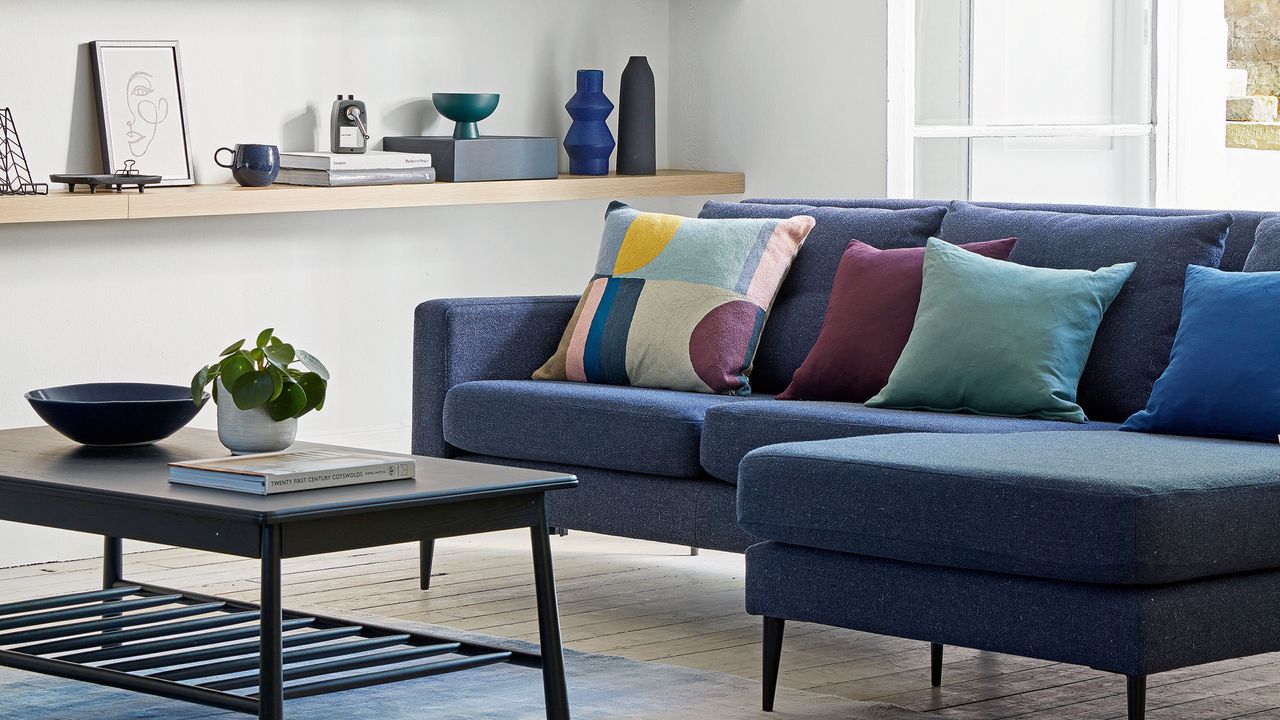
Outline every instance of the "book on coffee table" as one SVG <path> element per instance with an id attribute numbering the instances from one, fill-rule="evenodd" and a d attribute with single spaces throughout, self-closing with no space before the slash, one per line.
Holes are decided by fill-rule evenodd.
<path id="1" fill-rule="evenodd" d="M 409 458 L 333 449 L 313 449 L 204 459 L 169 463 L 170 482 L 263 495 L 413 478 L 416 464 Z"/>

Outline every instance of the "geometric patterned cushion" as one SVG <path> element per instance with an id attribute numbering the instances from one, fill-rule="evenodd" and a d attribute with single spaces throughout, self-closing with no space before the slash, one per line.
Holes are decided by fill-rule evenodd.
<path id="1" fill-rule="evenodd" d="M 750 395 L 748 378 L 763 325 L 783 278 L 816 220 L 810 217 L 711 220 L 641 212 L 617 201 L 609 206 L 595 274 L 582 295 L 554 355 L 532 376 L 536 379 L 627 385 L 706 393 Z"/>

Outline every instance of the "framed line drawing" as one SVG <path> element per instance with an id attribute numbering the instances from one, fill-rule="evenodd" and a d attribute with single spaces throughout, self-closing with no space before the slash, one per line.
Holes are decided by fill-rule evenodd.
<path id="1" fill-rule="evenodd" d="M 162 185 L 194 185 L 194 175 L 178 41 L 93 41 L 90 46 L 98 113 L 103 172 L 112 173 L 123 167 L 125 160 L 134 160 L 140 173 L 163 176 Z"/>

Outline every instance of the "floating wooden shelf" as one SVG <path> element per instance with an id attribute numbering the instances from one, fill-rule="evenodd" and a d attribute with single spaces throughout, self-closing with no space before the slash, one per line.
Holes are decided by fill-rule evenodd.
<path id="1" fill-rule="evenodd" d="M 0 197 L 0 224 L 93 220 L 115 220 L 391 208 L 694 195 L 737 194 L 745 191 L 744 174 L 661 169 L 656 176 L 562 176 L 553 180 L 535 180 L 321 188 L 277 184 L 264 188 L 244 188 L 231 184 L 149 189 L 146 193 L 128 192 L 67 193 L 54 191 L 47 196 Z"/>

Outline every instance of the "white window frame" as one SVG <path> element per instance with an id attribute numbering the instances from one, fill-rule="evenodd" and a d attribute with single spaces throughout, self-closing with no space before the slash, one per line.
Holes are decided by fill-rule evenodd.
<path id="1" fill-rule="evenodd" d="M 1152 34 L 1151 123 L 1008 125 L 917 125 L 915 116 L 916 38 L 916 0 L 887 0 L 887 137 L 886 192 L 889 197 L 913 198 L 915 193 L 914 171 L 916 139 L 921 138 L 1150 137 L 1148 204 L 1155 206 L 1175 205 L 1174 187 L 1175 166 L 1171 145 L 1176 72 L 1177 0 L 1153 0 L 1147 27 Z"/>

